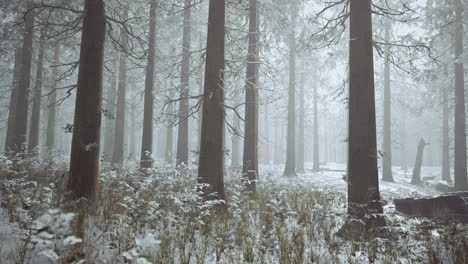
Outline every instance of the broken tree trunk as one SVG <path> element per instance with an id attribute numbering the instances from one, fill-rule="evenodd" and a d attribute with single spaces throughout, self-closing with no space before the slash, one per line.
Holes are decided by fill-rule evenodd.
<path id="1" fill-rule="evenodd" d="M 415 165 L 413 169 L 413 173 L 412 177 L 411 184 L 418 184 L 422 183 L 421 178 L 421 170 L 423 155 L 424 148 L 427 144 L 428 145 L 424 140 L 425 139 L 421 139 L 418 145 L 418 147 Z"/>
<path id="2" fill-rule="evenodd" d="M 466 200 L 468 200 L 468 192 L 459 192 L 442 195 L 438 197 L 430 197 L 418 199 L 410 198 L 394 200 L 396 210 L 407 215 L 421 217 L 458 219 L 464 222 L 468 222 L 468 206 Z"/>

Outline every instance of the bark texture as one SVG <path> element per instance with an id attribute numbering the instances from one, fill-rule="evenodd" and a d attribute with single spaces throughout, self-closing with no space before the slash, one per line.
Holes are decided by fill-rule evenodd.
<path id="1" fill-rule="evenodd" d="M 391 147 L 392 149 L 391 124 L 391 94 L 390 65 L 390 61 L 389 47 L 387 46 L 385 50 L 384 80 L 384 118 L 383 149 L 382 172 L 382 181 L 393 182 L 392 167 L 392 154 Z M 388 41 L 390 40 L 390 25 L 388 21 L 386 21 L 385 26 L 385 40 Z"/>
<path id="2" fill-rule="evenodd" d="M 372 33 L 371 0 L 350 0 L 350 47 L 349 114 L 348 171 L 348 212 L 350 215 L 360 217 L 367 214 L 382 212 L 382 206 L 380 200 L 377 159 L 376 134 L 375 107 L 374 74 Z"/>
<path id="3" fill-rule="evenodd" d="M 40 35 L 38 57 L 36 69 L 36 77 L 35 84 L 33 92 L 33 104 L 32 108 L 29 128 L 28 149 L 29 154 L 37 154 L 39 142 L 40 119 L 41 107 L 42 88 L 43 84 L 44 68 L 44 58 L 46 35 L 46 28 L 42 27 Z"/>
<path id="4" fill-rule="evenodd" d="M 123 50 L 120 55 L 119 70 L 119 78 L 117 98 L 117 106 L 115 124 L 115 129 L 113 150 L 112 163 L 114 165 L 122 165 L 124 161 L 125 143 L 125 127 L 126 117 L 125 119 L 126 107 L 127 71 L 127 61 L 126 54 L 128 43 L 128 35 L 125 29 L 121 29 L 120 38 L 120 44 Z M 125 21 L 128 17 L 128 8 L 124 12 L 122 19 Z"/>
<path id="5" fill-rule="evenodd" d="M 465 102 L 464 79 L 464 66 L 461 59 L 463 52 L 463 8 L 461 0 L 455 0 L 455 12 L 456 18 L 455 27 L 456 25 L 455 34 L 455 113 L 455 127 L 454 174 L 455 182 L 454 186 L 456 191 L 468 190 L 467 167 L 466 138 Z"/>
<path id="6" fill-rule="evenodd" d="M 55 135 L 57 111 L 56 107 L 57 99 L 57 90 L 59 81 L 58 72 L 58 66 L 57 66 L 60 62 L 60 57 L 61 51 L 60 46 L 60 42 L 57 41 L 54 46 L 54 51 L 53 62 L 54 66 L 52 70 L 52 84 L 48 99 L 49 104 L 48 109 L 47 128 L 46 141 L 45 146 L 49 154 L 51 154 L 55 147 Z"/>
<path id="7" fill-rule="evenodd" d="M 179 111 L 178 115 L 179 119 L 178 128 L 177 154 L 176 165 L 188 165 L 188 161 L 189 143 L 188 139 L 189 123 L 189 91 L 190 71 L 191 27 L 191 10 L 192 0 L 185 0 L 184 9 L 183 36 L 182 51 L 182 55 L 180 95 L 181 99 L 179 103 Z"/>
<path id="8" fill-rule="evenodd" d="M 83 198 L 93 201 L 96 199 L 98 187 L 101 116 L 104 54 L 105 34 L 106 25 L 104 0 L 85 0 L 80 56 L 74 123 L 71 155 L 70 172 L 68 184 L 68 198 L 72 200 Z"/>
<path id="9" fill-rule="evenodd" d="M 15 49 L 15 61 L 11 91 L 10 98 L 9 111 L 7 125 L 7 131 L 5 145 L 5 155 L 9 155 L 13 149 L 13 139 L 16 132 L 15 126 L 16 112 L 16 107 L 18 99 L 18 87 L 21 76 L 22 68 L 21 63 L 22 65 L 22 48 L 19 47 Z"/>
<path id="10" fill-rule="evenodd" d="M 317 74 L 317 70 L 314 70 L 314 83 L 313 87 L 314 113 L 314 121 L 313 150 L 313 171 L 317 172 L 318 171 L 320 170 L 319 143 L 319 133 L 318 102 L 318 84 L 319 82 Z"/>
<path id="11" fill-rule="evenodd" d="M 414 184 L 418 184 L 422 183 L 421 176 L 421 170 L 423 158 L 424 149 L 427 144 L 424 140 L 425 139 L 421 139 L 418 145 L 416 158 L 415 165 L 413 169 L 413 171 L 411 183 Z"/>
<path id="12" fill-rule="evenodd" d="M 143 168 L 150 168 L 152 165 L 153 134 L 154 96 L 153 97 L 154 86 L 155 58 L 156 16 L 157 6 L 157 0 L 151 0 L 150 7 L 150 15 L 149 38 L 148 59 L 146 71 L 145 84 L 144 106 L 143 129 L 142 144 L 140 160 L 140 166 Z"/>
<path id="13" fill-rule="evenodd" d="M 258 43 L 257 20 L 257 0 L 249 0 L 249 42 L 247 59 L 245 99 L 245 118 L 243 164 L 243 181 L 249 191 L 255 194 L 256 188 L 256 182 L 258 175 L 258 115 L 257 94 L 258 78 L 257 74 L 258 60 L 257 55 Z"/>
<path id="14" fill-rule="evenodd" d="M 289 78 L 288 101 L 288 114 L 287 137 L 286 162 L 284 172 L 284 176 L 296 176 L 296 152 L 295 148 L 296 126 L 296 77 L 296 37 L 297 9 L 297 5 L 294 0 L 291 4 L 291 22 L 289 52 Z"/>
<path id="15" fill-rule="evenodd" d="M 105 120 L 105 136 L 103 150 L 103 155 L 104 161 L 108 162 L 112 162 L 113 146 L 114 142 L 115 118 L 116 109 L 117 89 L 118 68 L 118 64 L 119 58 L 116 52 L 114 55 L 112 73 L 110 77 L 110 85 L 107 92 L 106 99 L 106 105 L 107 117 Z"/>
<path id="16" fill-rule="evenodd" d="M 28 106 L 30 84 L 31 74 L 31 70 L 33 47 L 34 21 L 35 14 L 33 9 L 25 16 L 25 29 L 23 39 L 22 51 L 21 76 L 18 87 L 18 94 L 16 104 L 14 126 L 15 130 L 11 142 L 7 142 L 8 148 L 16 154 L 23 153 L 26 147 L 27 126 L 28 120 L 28 112 L 29 104 Z M 28 1 L 27 8 L 29 9 L 33 6 L 32 1 Z"/>
<path id="17" fill-rule="evenodd" d="M 298 153 L 297 162 L 297 172 L 300 173 L 305 173 L 304 162 L 304 148 L 305 143 L 304 138 L 304 134 L 305 112 L 305 98 L 304 100 L 305 94 L 304 88 L 305 84 L 305 61 L 303 58 L 302 62 L 301 73 L 301 81 L 299 95 L 299 112 L 298 137 L 298 141 L 297 148 L 298 146 L 297 155 Z"/>
<path id="18" fill-rule="evenodd" d="M 450 183 L 451 183 L 450 166 L 450 151 L 449 128 L 449 121 L 448 92 L 445 86 L 442 90 L 443 96 L 442 94 L 443 100 L 442 105 L 443 109 L 443 113 L 442 142 L 442 179 Z"/>
<path id="19" fill-rule="evenodd" d="M 206 188 L 202 188 L 205 198 L 225 200 L 224 182 L 224 98 L 225 40 L 225 0 L 210 0 L 209 5 L 208 29 L 206 59 L 203 111 L 201 143 L 198 174 L 198 183 L 205 184 Z"/>

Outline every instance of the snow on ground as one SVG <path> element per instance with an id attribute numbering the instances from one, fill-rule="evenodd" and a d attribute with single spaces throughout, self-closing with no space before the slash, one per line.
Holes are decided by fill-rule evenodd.
<path id="1" fill-rule="evenodd" d="M 410 183 L 412 175 L 410 170 L 405 172 L 398 167 L 392 167 L 394 183 L 380 181 L 380 191 L 383 200 L 390 201 L 394 199 L 413 197 L 417 197 L 436 196 L 442 193 L 434 188 L 436 182 L 444 182 L 436 179 L 440 177 L 440 167 L 422 167 L 421 179 L 431 179 L 425 185 L 414 185 Z M 316 190 L 347 192 L 347 187 L 346 183 L 343 179 L 346 173 L 346 164 L 328 163 L 325 165 L 321 165 L 321 171 L 317 172 L 312 172 L 310 164 L 306 164 L 306 174 L 298 174 L 298 179 L 304 183 L 310 185 L 311 188 Z M 260 173 L 266 178 L 275 178 L 282 176 L 282 166 L 272 165 L 266 165 L 261 168 Z"/>

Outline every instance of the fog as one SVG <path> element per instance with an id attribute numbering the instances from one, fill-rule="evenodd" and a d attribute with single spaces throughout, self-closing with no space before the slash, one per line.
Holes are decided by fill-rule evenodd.
<path id="1" fill-rule="evenodd" d="M 281 0 L 134 0 L 105 1 L 101 0 L 4 0 L 0 4 L 0 228 L 6 237 L 0 244 L 0 263 L 397 263 L 465 263 L 468 205 L 465 92 L 466 0 L 339 0 L 335 1 Z"/>

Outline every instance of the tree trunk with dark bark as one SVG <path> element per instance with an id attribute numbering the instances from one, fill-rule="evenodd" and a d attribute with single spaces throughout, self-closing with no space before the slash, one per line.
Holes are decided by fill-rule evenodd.
<path id="1" fill-rule="evenodd" d="M 106 19 L 105 16 L 105 2 L 102 0 L 85 0 L 82 33 L 76 101 L 72 143 L 70 170 L 69 179 L 67 187 L 68 192 L 68 199 L 73 200 L 85 198 L 92 202 L 97 198 L 99 168 L 101 116 L 103 76 L 104 52 Z"/>
<path id="2" fill-rule="evenodd" d="M 53 62 L 54 66 L 52 70 L 52 74 L 53 82 L 51 89 L 49 92 L 48 102 L 49 104 L 48 108 L 47 129 L 46 138 L 46 142 L 45 146 L 47 151 L 50 158 L 53 151 L 55 147 L 56 117 L 57 113 L 56 107 L 57 101 L 57 90 L 59 82 L 58 71 L 58 65 L 60 62 L 60 57 L 61 53 L 60 46 L 60 42 L 57 41 L 54 46 L 54 51 Z"/>
<path id="3" fill-rule="evenodd" d="M 349 106 L 348 178 L 348 213 L 353 216 L 361 217 L 368 214 L 377 213 L 382 213 L 382 206 L 380 200 L 377 158 L 375 108 L 374 73 L 372 33 L 371 0 L 350 0 L 350 47 Z"/>
<path id="4" fill-rule="evenodd" d="M 143 129 L 142 144 L 140 160 L 140 168 L 150 168 L 152 165 L 153 134 L 154 96 L 153 97 L 154 86 L 155 57 L 156 18 L 157 4 L 157 0 L 151 0 L 150 5 L 150 15 L 149 36 L 148 59 L 146 71 L 145 84 L 144 107 Z"/>
<path id="5" fill-rule="evenodd" d="M 202 188 L 205 198 L 225 200 L 224 183 L 224 98 L 224 75 L 225 63 L 224 59 L 225 49 L 225 0 L 210 0 L 209 5 L 208 29 L 206 59 L 205 74 L 205 86 L 204 91 L 202 129 L 198 176 L 198 183 L 207 185 Z"/>
<path id="6" fill-rule="evenodd" d="M 245 117 L 243 163 L 243 181 L 248 191 L 252 193 L 256 193 L 256 183 L 258 176 L 258 125 L 257 100 L 258 78 L 257 74 L 258 60 L 257 55 L 258 43 L 257 20 L 257 0 L 249 0 L 249 42 L 247 59 L 245 99 Z"/>
<path id="7" fill-rule="evenodd" d="M 36 69 L 36 77 L 34 89 L 33 94 L 33 104 L 31 114 L 29 130 L 28 147 L 28 153 L 33 155 L 38 153 L 38 148 L 39 142 L 40 116 L 41 108 L 42 90 L 44 70 L 44 58 L 46 35 L 46 28 L 42 27 L 40 34 L 40 39 L 38 57 Z"/>
<path id="8" fill-rule="evenodd" d="M 392 174 L 392 155 L 391 150 L 392 146 L 391 141 L 391 95 L 390 87 L 391 89 L 390 68 L 390 61 L 389 46 L 387 46 L 385 50 L 384 80 L 384 122 L 383 145 L 382 174 L 382 180 L 389 182 L 394 182 Z M 390 25 L 387 20 L 385 23 L 385 40 L 388 41 L 390 40 Z"/>
<path id="9" fill-rule="evenodd" d="M 125 144 L 125 129 L 126 97 L 127 71 L 127 61 L 126 54 L 128 43 L 128 36 L 126 30 L 122 28 L 120 38 L 121 36 L 120 44 L 123 50 L 120 55 L 119 70 L 119 78 L 117 98 L 117 106 L 115 124 L 114 144 L 113 148 L 112 164 L 118 166 L 123 165 L 124 160 Z M 125 9 L 122 19 L 125 21 L 128 17 L 128 9 Z"/>
<path id="10" fill-rule="evenodd" d="M 191 10 L 192 0 L 185 0 L 184 10 L 182 54 L 180 96 L 178 118 L 179 116 L 178 127 L 178 132 L 176 165 L 188 165 L 188 160 L 189 144 L 188 140 L 189 122 L 189 91 L 190 71 L 191 27 Z"/>
<path id="11" fill-rule="evenodd" d="M 297 15 L 298 11 L 297 8 L 297 4 L 294 0 L 291 4 L 291 22 L 289 52 L 289 78 L 288 101 L 288 114 L 287 137 L 286 162 L 284 172 L 284 176 L 295 176 L 296 174 L 295 139 L 296 135 L 295 129 L 296 125 L 296 80 L 295 76 L 296 74 L 296 31 Z"/>
<path id="12" fill-rule="evenodd" d="M 18 88 L 18 95 L 16 104 L 14 125 L 15 133 L 13 136 L 11 144 L 8 148 L 16 154 L 23 153 L 26 147 L 27 126 L 28 120 L 28 112 L 29 104 L 28 106 L 30 84 L 31 74 L 31 70 L 33 47 L 34 21 L 35 14 L 33 9 L 27 13 L 25 20 L 25 29 L 23 38 L 21 72 Z M 28 1 L 27 8 L 29 9 L 33 6 L 33 1 Z"/>
<path id="13" fill-rule="evenodd" d="M 415 165 L 413 169 L 411 184 L 418 184 L 422 183 L 421 177 L 421 170 L 423 158 L 423 155 L 424 149 L 427 144 L 424 140 L 425 139 L 421 139 L 418 145 L 416 158 Z"/>
<path id="14" fill-rule="evenodd" d="M 13 78 L 12 82 L 10 99 L 9 110 L 7 125 L 7 131 L 5 145 L 5 155 L 9 155 L 13 149 L 13 139 L 16 133 L 15 125 L 16 115 L 16 107 L 18 99 L 18 87 L 21 76 L 22 70 L 22 48 L 19 47 L 15 49 L 15 62 L 13 74 Z"/>
<path id="15" fill-rule="evenodd" d="M 463 53 L 463 8 L 461 0 L 455 0 L 455 12 L 456 18 L 455 27 L 456 25 L 455 34 L 455 113 L 455 140 L 454 145 L 455 149 L 454 158 L 454 174 L 455 182 L 454 186 L 456 191 L 468 190 L 467 167 L 466 138 L 465 102 L 464 79 L 464 66 L 461 57 Z"/>

